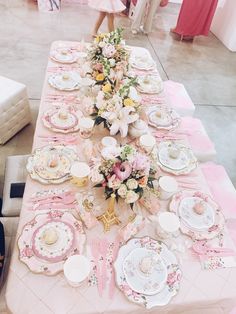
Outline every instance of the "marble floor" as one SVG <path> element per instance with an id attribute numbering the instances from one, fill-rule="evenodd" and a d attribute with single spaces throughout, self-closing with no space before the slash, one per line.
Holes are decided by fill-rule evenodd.
<path id="1" fill-rule="evenodd" d="M 171 4 L 165 8 L 160 8 L 157 14 L 153 31 L 150 35 L 132 35 L 130 31 L 130 22 L 128 18 L 117 16 L 115 25 L 125 27 L 125 38 L 127 43 L 148 48 L 156 62 L 161 75 L 164 80 L 169 79 L 183 83 L 196 106 L 196 116 L 202 120 L 211 138 L 214 142 L 218 153 L 217 161 L 225 166 L 236 187 L 236 147 L 233 143 L 233 136 L 236 132 L 236 55 L 225 48 L 213 34 L 206 38 L 202 37 L 197 38 L 192 42 L 180 42 L 169 33 L 169 29 L 175 25 L 179 9 L 178 5 Z M 50 46 L 54 40 L 91 40 L 91 30 L 96 18 L 96 12 L 83 5 L 69 4 L 70 0 L 62 1 L 62 10 L 59 14 L 45 13 L 38 13 L 35 0 L 5 0 L 0 2 L 0 30 L 1 34 L 0 47 L 0 75 L 5 76 L 23 83 L 27 86 L 33 117 L 33 123 L 26 127 L 5 145 L 0 147 L 0 196 L 4 177 L 4 170 L 5 160 L 8 155 L 30 154 L 35 124 Z M 106 25 L 103 25 L 102 30 L 106 31 Z"/>

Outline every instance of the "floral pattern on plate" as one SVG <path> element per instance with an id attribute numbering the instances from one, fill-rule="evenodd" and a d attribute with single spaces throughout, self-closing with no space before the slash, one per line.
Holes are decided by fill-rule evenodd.
<path id="1" fill-rule="evenodd" d="M 81 77 L 79 73 L 75 71 L 62 71 L 64 72 L 54 74 L 49 77 L 48 80 L 49 84 L 53 87 L 59 90 L 66 91 L 71 91 L 79 89 L 81 85 L 80 86 L 81 81 Z"/>
<path id="2" fill-rule="evenodd" d="M 40 149 L 36 149 L 34 153 L 28 160 L 26 167 L 32 179 L 33 179 L 45 184 L 58 184 L 70 179 L 71 177 L 70 172 L 71 164 L 77 160 L 77 155 L 73 149 L 60 145 L 55 146 L 46 146 Z"/>
<path id="3" fill-rule="evenodd" d="M 70 64 L 76 62 L 78 58 L 78 56 L 75 51 L 65 47 L 59 47 L 61 48 L 57 48 L 51 51 L 50 56 L 52 60 L 61 63 Z"/>
<path id="4" fill-rule="evenodd" d="M 195 240 L 207 240 L 212 239 L 220 235 L 224 228 L 225 220 L 223 215 L 221 209 L 217 203 L 215 203 L 213 199 L 208 195 L 199 191 L 181 191 L 174 195 L 170 203 L 169 207 L 170 211 L 175 212 L 179 216 L 181 225 L 180 226 L 181 231 Z M 214 223 L 210 224 L 210 228 L 198 228 L 193 228 L 189 223 L 189 219 L 183 218 L 183 213 L 180 208 L 182 201 L 190 198 L 196 198 L 205 204 L 207 204 L 214 212 Z"/>
<path id="5" fill-rule="evenodd" d="M 81 111 L 77 111 L 72 108 L 64 108 L 57 106 L 54 107 L 54 108 L 47 111 L 43 114 L 42 119 L 44 126 L 51 130 L 55 132 L 66 133 L 74 132 L 79 130 L 79 120 L 82 116 L 83 115 Z"/>
<path id="6" fill-rule="evenodd" d="M 144 306 L 149 309 L 155 306 L 163 306 L 169 303 L 172 297 L 176 295 L 179 289 L 181 276 L 181 272 L 176 258 L 174 254 L 166 247 L 166 245 L 147 236 L 142 238 L 135 238 L 130 240 L 123 246 L 119 250 L 117 258 L 114 264 L 116 275 L 116 281 L 119 288 L 130 301 Z M 163 261 L 167 269 L 167 278 L 162 290 L 160 290 L 157 294 L 153 295 L 148 295 L 136 292 L 128 285 L 123 269 L 123 264 L 126 257 L 136 248 L 144 248 L 148 250 L 151 250 L 158 254 Z"/>
<path id="7" fill-rule="evenodd" d="M 158 94 L 163 91 L 163 84 L 162 80 L 159 75 L 155 74 L 149 74 L 147 75 L 143 75 L 138 77 L 138 83 L 137 90 L 142 93 L 151 94 Z"/>
<path id="8" fill-rule="evenodd" d="M 67 212 L 57 211 L 56 210 L 45 214 L 40 214 L 36 215 L 34 219 L 29 222 L 24 226 L 21 234 L 18 240 L 19 253 L 19 257 L 21 261 L 27 265 L 32 272 L 37 273 L 42 273 L 46 275 L 54 275 L 62 271 L 64 262 L 69 256 L 82 253 L 86 238 L 81 222 L 76 219 L 71 213 Z M 51 224 L 59 224 L 62 226 L 68 226 L 73 234 L 73 241 L 68 246 L 67 241 L 62 241 L 61 244 L 64 243 L 67 247 L 62 249 L 62 254 L 59 256 L 59 252 L 55 259 L 48 259 L 47 256 L 42 256 L 35 253 L 35 242 L 34 240 L 38 230 L 44 226 Z"/>
<path id="9" fill-rule="evenodd" d="M 137 248 L 130 252 L 128 256 L 125 259 L 123 265 L 123 270 L 128 284 L 134 291 L 148 295 L 153 295 L 158 293 L 162 289 L 165 282 L 167 278 L 167 269 L 165 265 L 160 257 L 156 252 L 152 250 L 148 250 L 144 248 Z"/>
<path id="10" fill-rule="evenodd" d="M 71 248 L 73 244 L 74 236 L 74 232 L 71 226 L 64 222 L 58 221 L 50 221 L 39 227 L 34 233 L 32 239 L 33 243 L 32 247 L 35 255 L 40 258 L 51 262 L 55 262 L 59 261 L 64 258 Z M 51 236 L 50 240 L 55 243 L 49 243 L 45 240 L 47 233 Z M 54 240 L 52 237 L 54 235 Z"/>
<path id="11" fill-rule="evenodd" d="M 187 174 L 192 171 L 197 167 L 197 160 L 193 153 L 191 149 L 181 144 L 177 143 L 173 141 L 162 141 L 158 146 L 158 155 L 157 162 L 160 167 L 163 171 L 177 175 Z M 173 149 L 178 151 L 178 157 L 177 155 L 175 159 L 170 156 L 170 150 Z"/>
<path id="12" fill-rule="evenodd" d="M 180 120 L 180 118 L 178 114 L 172 109 L 165 106 L 160 105 L 156 105 L 151 107 L 146 111 L 149 125 L 161 130 L 171 130 L 175 129 L 179 126 Z"/>

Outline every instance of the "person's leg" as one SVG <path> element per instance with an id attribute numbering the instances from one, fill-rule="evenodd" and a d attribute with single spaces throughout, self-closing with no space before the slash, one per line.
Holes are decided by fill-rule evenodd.
<path id="1" fill-rule="evenodd" d="M 99 12 L 99 16 L 96 22 L 93 32 L 93 36 L 96 36 L 99 28 L 100 28 L 101 25 L 106 15 L 106 12 Z"/>
<path id="2" fill-rule="evenodd" d="M 131 30 L 134 31 L 138 31 L 141 25 L 143 17 L 144 17 L 146 8 L 147 0 L 138 0 L 137 4 L 136 4 L 134 16 L 133 22 L 131 26 Z"/>
<path id="3" fill-rule="evenodd" d="M 156 11 L 160 4 L 160 0 L 150 0 L 149 8 L 148 13 L 145 19 L 145 21 L 143 29 L 145 33 L 147 33 L 151 32 L 153 20 L 155 16 Z"/>
<path id="4" fill-rule="evenodd" d="M 108 28 L 109 32 L 115 31 L 114 30 L 114 14 L 112 13 L 107 13 L 108 24 Z"/>

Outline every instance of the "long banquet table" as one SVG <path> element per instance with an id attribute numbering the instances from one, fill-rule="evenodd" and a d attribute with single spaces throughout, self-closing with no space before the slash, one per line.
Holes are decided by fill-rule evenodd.
<path id="1" fill-rule="evenodd" d="M 236 304 L 236 268 L 225 268 L 214 270 L 202 270 L 200 262 L 187 251 L 179 256 L 182 275 L 179 292 L 172 299 L 168 305 L 161 307 L 156 307 L 148 311 L 142 307 L 128 301 L 119 289 L 115 288 L 114 298 L 110 299 L 106 290 L 100 298 L 96 285 L 89 286 L 85 285 L 75 288 L 70 286 L 67 282 L 62 272 L 54 276 L 47 276 L 40 274 L 33 274 L 19 259 L 19 253 L 16 241 L 13 252 L 8 279 L 6 294 L 7 305 L 11 313 L 18 314 L 47 314 L 51 313 L 62 314 L 69 313 L 67 314 L 128 313 L 133 313 L 137 314 L 146 312 L 150 313 L 175 314 L 223 314 L 227 314 Z M 48 83 L 48 77 L 55 69 L 60 70 L 61 66 L 53 61 L 49 58 L 45 81 L 43 89 L 41 101 L 34 139 L 33 150 L 46 145 L 40 136 L 50 136 L 52 133 L 43 127 L 41 119 L 43 113 L 50 105 L 46 100 L 46 96 L 50 93 L 54 93 L 63 94 L 63 92 L 55 91 Z M 29 197 L 35 192 L 56 187 L 51 185 L 44 186 L 38 182 L 34 181 L 28 176 L 26 184 L 24 198 L 17 235 L 18 238 L 24 225 L 34 217 L 36 213 L 30 209 Z M 85 231 L 88 241 L 95 237 L 106 237 L 110 240 L 115 238 L 119 227 L 114 225 L 109 233 L 104 234 L 102 225 L 98 224 L 95 228 Z M 211 189 L 200 166 L 193 173 L 200 188 L 206 193 L 211 194 Z M 154 236 L 152 227 L 148 224 L 137 236 L 149 235 Z M 52 49 L 59 46 L 68 46 L 77 44 L 70 42 L 53 42 Z M 224 240 L 229 246 L 234 247 L 226 229 L 225 239 Z M 76 148 L 82 159 L 81 145 L 84 143 L 81 139 Z M 62 187 L 75 188 L 70 181 L 59 185 Z M 78 63 L 77 65 L 63 65 L 63 68 L 79 67 Z M 87 246 L 84 253 L 89 255 Z M 167 204 L 163 202 L 163 207 L 167 209 Z M 105 202 L 102 198 L 100 202 Z"/>

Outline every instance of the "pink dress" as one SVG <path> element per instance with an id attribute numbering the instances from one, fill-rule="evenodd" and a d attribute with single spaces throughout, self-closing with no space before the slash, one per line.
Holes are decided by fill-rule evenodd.
<path id="1" fill-rule="evenodd" d="M 114 13 L 120 12 L 125 10 L 126 9 L 125 5 L 120 1 L 122 0 L 89 0 L 88 3 L 88 5 L 92 8 L 101 12 Z"/>
<path id="2" fill-rule="evenodd" d="M 183 1 L 179 15 L 177 25 L 174 32 L 181 35 L 190 36 L 203 35 L 207 36 L 208 35 L 211 23 L 217 6 L 218 0 L 183 0 Z"/>

